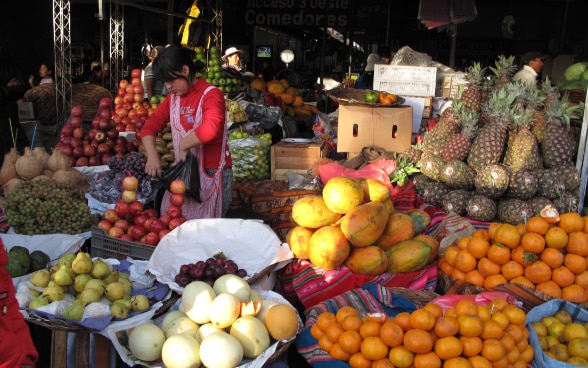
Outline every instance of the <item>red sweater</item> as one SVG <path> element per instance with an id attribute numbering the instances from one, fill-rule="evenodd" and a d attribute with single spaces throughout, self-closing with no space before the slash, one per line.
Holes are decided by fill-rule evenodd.
<path id="1" fill-rule="evenodd" d="M 13 368 L 25 365 L 35 366 L 38 358 L 38 353 L 32 341 L 28 327 L 22 315 L 19 310 L 19 306 L 15 296 L 15 290 L 12 279 L 10 275 L 4 266 L 8 263 L 8 255 L 0 238 L 0 368 Z"/>
<path id="2" fill-rule="evenodd" d="M 220 160 L 220 153 L 222 142 L 226 137 L 224 134 L 224 129 L 226 122 L 226 109 L 224 97 L 221 91 L 217 88 L 213 88 L 207 92 L 202 101 L 202 123 L 194 131 L 197 137 L 203 146 L 203 164 L 205 168 L 218 168 Z M 185 130 L 191 130 L 194 123 L 194 117 L 203 92 L 210 85 L 201 77 L 196 83 L 191 86 L 186 95 L 180 97 L 180 110 L 181 112 L 180 121 Z M 169 94 L 166 98 L 149 118 L 141 130 L 141 136 L 156 136 L 158 132 L 162 130 L 170 120 L 170 109 L 171 97 Z M 229 145 L 225 144 L 225 167 L 232 167 L 232 162 L 228 146 Z"/>

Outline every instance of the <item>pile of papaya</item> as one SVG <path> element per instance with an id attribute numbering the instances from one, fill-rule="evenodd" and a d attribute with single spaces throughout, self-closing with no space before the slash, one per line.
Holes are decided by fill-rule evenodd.
<path id="1" fill-rule="evenodd" d="M 287 116 L 296 117 L 311 117 L 318 112 L 317 106 L 305 103 L 304 104 L 303 97 L 299 95 L 298 89 L 289 85 L 289 82 L 285 79 L 273 80 L 266 82 L 259 78 L 254 80 L 250 83 L 250 87 L 259 90 L 266 91 L 281 98 L 282 102 L 282 106 L 281 107 L 283 111 Z"/>

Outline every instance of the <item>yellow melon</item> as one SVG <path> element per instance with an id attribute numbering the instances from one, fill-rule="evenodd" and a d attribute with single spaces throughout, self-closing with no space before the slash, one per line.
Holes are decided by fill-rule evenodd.
<path id="1" fill-rule="evenodd" d="M 295 336 L 298 331 L 298 318 L 296 310 L 288 304 L 278 304 L 273 306 L 266 312 L 265 319 L 265 324 L 271 337 L 272 337 L 276 340 L 287 340 Z"/>

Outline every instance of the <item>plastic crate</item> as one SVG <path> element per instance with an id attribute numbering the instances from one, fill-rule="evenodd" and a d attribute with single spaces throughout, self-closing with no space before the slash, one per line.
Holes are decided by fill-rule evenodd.
<path id="1" fill-rule="evenodd" d="M 376 64 L 374 72 L 374 84 L 373 89 L 403 96 L 407 96 L 426 97 L 435 96 L 436 80 L 437 67 L 418 67 L 408 66 L 382 65 Z"/>
<path id="2" fill-rule="evenodd" d="M 111 237 L 101 229 L 97 227 L 92 227 L 91 248 L 91 256 L 94 257 L 106 258 L 125 259 L 128 257 L 139 260 L 149 260 L 154 250 L 155 246 L 146 245 L 136 242 L 127 241 Z"/>

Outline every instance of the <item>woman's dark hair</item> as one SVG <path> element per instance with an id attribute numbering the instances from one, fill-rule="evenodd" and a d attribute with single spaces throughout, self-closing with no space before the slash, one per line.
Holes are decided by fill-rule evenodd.
<path id="1" fill-rule="evenodd" d="M 193 76 L 204 68 L 204 64 L 200 61 L 193 62 L 193 57 L 187 49 L 177 45 L 172 45 L 165 48 L 159 52 L 157 57 L 153 60 L 153 72 L 156 79 L 159 79 L 165 82 L 169 82 L 179 78 L 189 79 L 181 73 L 184 66 L 188 66 L 191 76 Z"/>
<path id="2" fill-rule="evenodd" d="M 50 71 L 53 76 L 55 69 L 54 71 L 54 67 L 53 64 L 47 62 L 43 62 L 42 65 L 45 65 L 47 67 L 48 71 Z"/>

